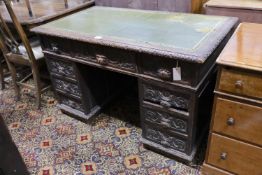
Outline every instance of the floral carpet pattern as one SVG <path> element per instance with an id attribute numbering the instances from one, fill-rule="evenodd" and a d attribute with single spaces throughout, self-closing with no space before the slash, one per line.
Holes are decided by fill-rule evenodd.
<path id="1" fill-rule="evenodd" d="M 121 114 L 128 118 L 140 117 L 137 115 L 132 114 L 132 108 L 128 106 L 124 107 L 111 106 L 108 110 L 91 120 L 86 122 L 81 122 L 62 113 L 56 106 L 56 102 L 51 91 L 45 93 L 42 97 L 42 106 L 40 110 L 36 109 L 35 104 L 35 99 L 29 89 L 22 89 L 22 96 L 20 101 L 16 102 L 13 88 L 8 88 L 0 92 L 0 113 L 3 117 L 7 126 L 8 126 L 12 137 L 22 156 L 30 174 L 37 175 L 133 175 L 194 175 L 198 174 L 198 170 L 192 168 L 165 157 L 146 149 L 140 141 L 141 135 L 141 129 L 129 122 L 121 119 Z"/>

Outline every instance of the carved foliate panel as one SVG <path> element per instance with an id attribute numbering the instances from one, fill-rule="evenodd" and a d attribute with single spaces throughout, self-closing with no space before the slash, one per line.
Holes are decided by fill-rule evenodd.
<path id="1" fill-rule="evenodd" d="M 65 97 L 61 97 L 60 95 L 60 102 L 65 105 L 70 107 L 76 110 L 84 112 L 84 110 L 82 104 L 69 99 Z"/>
<path id="2" fill-rule="evenodd" d="M 53 78 L 54 86 L 55 88 L 63 91 L 67 93 L 75 95 L 79 97 L 81 97 L 81 92 L 79 86 L 73 83 L 66 81 L 61 80 L 59 79 Z"/>
<path id="3" fill-rule="evenodd" d="M 182 133 L 186 133 L 187 131 L 188 126 L 187 121 L 180 119 L 170 115 L 170 114 L 157 111 L 155 111 L 148 109 L 143 109 L 143 114 L 145 115 L 141 117 L 144 117 L 146 121 L 150 121 L 149 122 L 158 124 L 171 129 L 178 131 Z"/>
<path id="4" fill-rule="evenodd" d="M 189 108 L 190 99 L 184 95 L 182 94 L 176 94 L 172 92 L 165 89 L 162 89 L 156 88 L 152 86 L 146 85 L 144 83 L 143 87 L 144 91 L 143 92 L 144 99 L 152 102 L 157 103 L 163 106 L 168 108 L 173 107 L 173 108 L 182 109 L 187 111 Z"/>
<path id="5" fill-rule="evenodd" d="M 166 134 L 161 131 L 153 129 L 146 127 L 145 127 L 143 132 L 145 132 L 145 136 L 147 140 L 148 139 L 161 145 L 165 147 L 168 147 L 178 151 L 185 152 L 187 146 L 186 141 L 183 140 Z"/>
<path id="6" fill-rule="evenodd" d="M 60 75 L 62 75 L 73 78 L 77 78 L 76 77 L 73 65 L 72 65 L 69 63 L 64 62 L 52 59 L 47 59 L 48 61 L 49 70 L 52 72 L 56 73 Z"/>

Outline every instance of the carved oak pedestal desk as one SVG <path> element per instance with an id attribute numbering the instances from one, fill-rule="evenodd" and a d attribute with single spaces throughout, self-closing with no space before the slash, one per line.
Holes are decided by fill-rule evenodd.
<path id="1" fill-rule="evenodd" d="M 205 162 L 202 169 L 203 175 L 227 175 L 231 174 L 246 175 L 262 175 L 262 86 L 262 24 L 246 23 L 242 23 L 238 28 L 219 57 L 217 61 L 219 65 L 219 72 L 217 84 L 215 92 L 215 100 L 209 138 L 209 143 Z"/>
<path id="2" fill-rule="evenodd" d="M 33 29 L 41 37 L 42 45 L 50 71 L 53 84 L 62 110 L 76 116 L 87 119 L 98 113 L 105 103 L 109 101 L 114 93 L 123 83 L 121 76 L 116 76 L 115 72 L 132 76 L 138 77 L 140 107 L 143 135 L 143 143 L 161 152 L 172 155 L 184 161 L 192 161 L 198 144 L 208 123 L 208 118 L 212 103 L 213 80 L 215 69 L 214 64 L 217 56 L 230 36 L 237 19 L 233 18 L 161 12 L 102 7 L 93 7 L 88 9 Z"/>

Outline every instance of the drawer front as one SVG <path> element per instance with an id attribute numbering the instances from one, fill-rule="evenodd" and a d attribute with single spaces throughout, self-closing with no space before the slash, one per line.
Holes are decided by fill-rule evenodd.
<path id="1" fill-rule="evenodd" d="M 242 72 L 234 70 L 231 70 L 223 68 L 221 72 L 220 81 L 218 86 L 219 90 L 230 92 L 235 94 L 253 97 L 257 98 L 262 99 L 262 73 L 258 74 Z"/>
<path id="2" fill-rule="evenodd" d="M 108 66 L 125 70 L 133 72 L 137 72 L 137 67 L 135 59 L 135 53 L 128 51 L 113 48 L 109 48 L 97 47 L 96 50 L 95 58 L 95 62 L 103 66 Z"/>
<path id="3" fill-rule="evenodd" d="M 262 108 L 260 107 L 255 106 L 241 103 L 228 100 L 227 99 L 217 98 L 216 101 L 216 107 L 214 116 L 213 131 L 214 131 L 230 136 L 257 144 L 261 145 L 262 147 Z"/>
<path id="4" fill-rule="evenodd" d="M 56 78 L 53 76 L 52 75 L 52 80 L 54 88 L 63 92 L 64 93 L 71 95 L 76 96 L 80 98 L 82 95 L 80 88 L 77 84 L 67 81 Z"/>
<path id="5" fill-rule="evenodd" d="M 173 68 L 180 67 L 181 69 L 181 80 L 174 82 L 188 85 L 192 85 L 195 83 L 196 79 L 196 71 L 200 71 L 198 70 L 200 69 L 196 70 L 196 66 L 193 64 L 188 63 L 184 62 L 178 62 L 175 60 L 169 59 L 167 58 L 155 57 L 151 55 L 142 55 L 140 56 L 141 64 L 141 70 L 143 74 L 151 76 L 162 80 L 169 81 L 173 81 Z"/>
<path id="6" fill-rule="evenodd" d="M 68 62 L 65 62 L 58 59 L 52 58 L 48 58 L 48 55 L 47 57 L 47 64 L 50 72 L 53 73 L 64 76 L 71 78 L 76 79 L 76 75 L 74 67 L 74 65 Z"/>
<path id="7" fill-rule="evenodd" d="M 161 127 L 166 128 L 170 130 L 179 132 L 180 133 L 187 134 L 188 130 L 188 121 L 184 119 L 175 114 L 171 114 L 166 112 L 159 111 L 154 109 L 152 109 L 145 107 L 141 107 L 142 116 L 141 116 L 144 121 L 149 122 L 153 124 L 159 125 Z"/>
<path id="8" fill-rule="evenodd" d="M 58 37 L 45 36 L 41 38 L 43 50 L 51 52 L 57 54 L 61 54 L 69 56 L 71 55 L 71 49 L 73 45 L 71 41 L 67 39 Z"/>
<path id="9" fill-rule="evenodd" d="M 59 95 L 59 97 L 60 103 L 64 105 L 79 111 L 85 112 L 84 108 L 82 103 L 67 97 L 63 96 L 64 95 Z"/>
<path id="10" fill-rule="evenodd" d="M 143 83 L 139 86 L 143 86 L 141 88 L 141 93 L 143 100 L 151 102 L 156 104 L 160 104 L 162 106 L 166 108 L 172 108 L 183 111 L 189 111 L 190 103 L 190 95 L 185 94 L 177 92 L 171 91 L 167 89 L 153 85 Z"/>
<path id="11" fill-rule="evenodd" d="M 232 139 L 215 134 L 212 134 L 211 137 L 209 148 L 208 158 L 207 162 L 215 166 L 229 171 L 237 174 L 246 175 L 261 175 L 262 173 L 262 167 L 261 169 L 262 161 L 262 148 L 248 144 Z"/>
<path id="12" fill-rule="evenodd" d="M 168 148 L 182 152 L 186 152 L 187 148 L 187 141 L 183 139 L 166 132 L 154 127 L 149 127 L 149 125 L 144 125 L 143 129 L 142 127 L 143 133 L 143 137 L 148 140 L 152 141 L 163 146 L 164 147 Z"/>

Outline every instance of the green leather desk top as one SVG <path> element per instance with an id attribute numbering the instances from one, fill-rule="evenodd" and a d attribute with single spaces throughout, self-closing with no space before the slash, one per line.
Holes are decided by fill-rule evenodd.
<path id="1" fill-rule="evenodd" d="M 225 17 L 207 16 L 203 15 L 176 13 L 161 12 L 104 7 L 93 7 L 49 23 L 36 28 L 32 31 L 39 33 L 51 35 L 56 35 L 62 37 L 68 37 L 72 39 L 79 39 L 88 42 L 93 42 L 101 44 L 110 45 L 117 47 L 130 48 L 136 48 L 140 50 L 151 50 L 151 52 L 169 52 L 172 56 L 172 52 L 176 52 L 178 57 L 189 54 L 187 57 L 193 61 L 201 62 L 205 61 L 204 54 L 211 54 L 214 49 L 226 35 L 235 23 L 236 19 Z"/>

